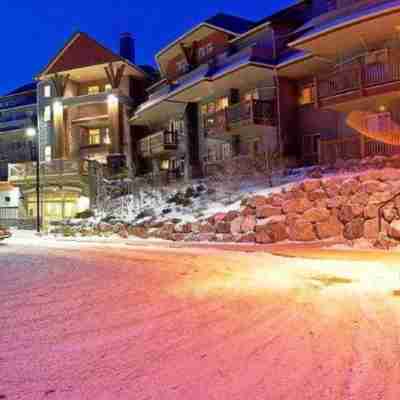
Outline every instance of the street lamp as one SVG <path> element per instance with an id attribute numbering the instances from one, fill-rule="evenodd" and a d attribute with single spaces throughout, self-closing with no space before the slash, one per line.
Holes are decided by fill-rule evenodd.
<path id="1" fill-rule="evenodd" d="M 26 135 L 30 138 L 36 138 L 36 205 L 37 223 L 36 221 L 37 228 L 37 232 L 40 233 L 41 231 L 40 204 L 40 164 L 39 159 L 40 161 L 39 150 L 39 136 L 37 133 L 36 129 L 32 127 L 28 127 L 26 131 Z M 32 159 L 34 158 L 32 154 Z"/>

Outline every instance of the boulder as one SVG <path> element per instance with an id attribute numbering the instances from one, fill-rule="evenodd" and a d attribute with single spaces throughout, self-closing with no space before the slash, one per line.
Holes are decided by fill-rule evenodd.
<path id="1" fill-rule="evenodd" d="M 297 220 L 293 225 L 289 226 L 289 236 L 290 240 L 297 241 L 313 241 L 317 239 L 317 237 L 313 227 L 312 223 L 301 220 Z"/>
<path id="2" fill-rule="evenodd" d="M 270 198 L 270 204 L 275 207 L 279 207 L 280 208 L 285 200 L 285 199 L 284 195 L 280 194 L 273 194 Z"/>
<path id="3" fill-rule="evenodd" d="M 218 222 L 216 225 L 216 232 L 220 234 L 227 234 L 231 232 L 231 227 L 230 223 L 224 222 Z"/>
<path id="4" fill-rule="evenodd" d="M 279 207 L 267 206 L 263 206 L 261 207 L 257 207 L 256 210 L 256 214 L 257 218 L 266 218 L 282 214 L 282 209 Z"/>
<path id="5" fill-rule="evenodd" d="M 309 192 L 308 193 L 308 199 L 311 201 L 315 201 L 325 199 L 327 198 L 327 196 L 324 190 L 320 189 L 316 189 L 316 190 Z"/>
<path id="6" fill-rule="evenodd" d="M 296 199 L 285 201 L 282 208 L 284 213 L 286 214 L 295 213 L 303 213 L 308 209 L 312 207 L 312 202 L 305 198 L 298 198 L 300 199 Z"/>
<path id="7" fill-rule="evenodd" d="M 383 208 L 382 213 L 383 217 L 386 221 L 390 223 L 397 218 L 398 218 L 398 214 L 396 208 L 393 206 L 389 206 L 388 204 L 388 206 Z"/>
<path id="8" fill-rule="evenodd" d="M 200 233 L 215 233 L 216 229 L 212 224 L 208 223 L 205 223 L 200 225 L 200 230 L 199 228 Z"/>
<path id="9" fill-rule="evenodd" d="M 339 208 L 346 203 L 346 197 L 337 195 L 339 196 L 329 198 L 326 202 L 326 206 L 328 209 Z"/>
<path id="10" fill-rule="evenodd" d="M 266 231 L 260 231 L 262 232 L 257 232 L 255 235 L 255 241 L 260 244 L 267 244 L 272 242 L 271 239 Z"/>
<path id="11" fill-rule="evenodd" d="M 338 214 L 338 219 L 344 224 L 349 222 L 354 218 L 353 211 L 353 207 L 349 204 L 341 207 Z"/>
<path id="12" fill-rule="evenodd" d="M 375 180 L 369 180 L 362 182 L 362 183 L 360 187 L 360 191 L 370 194 L 374 193 L 378 191 L 383 191 L 384 188 L 379 181 Z"/>
<path id="13" fill-rule="evenodd" d="M 328 209 L 324 208 L 312 208 L 310 209 L 305 211 L 303 215 L 303 217 L 304 221 L 309 222 L 321 222 L 326 220 L 330 217 L 330 213 Z"/>
<path id="14" fill-rule="evenodd" d="M 359 180 L 362 182 L 373 180 L 379 180 L 381 176 L 381 171 L 371 169 L 373 170 L 369 170 L 363 173 L 359 176 Z"/>
<path id="15" fill-rule="evenodd" d="M 226 215 L 224 221 L 226 222 L 230 222 L 239 217 L 241 213 L 238 211 L 229 211 Z M 248 207 L 247 207 L 243 210 L 249 210 L 252 212 L 248 215 L 253 215 L 255 212 L 252 208 Z"/>
<path id="16" fill-rule="evenodd" d="M 226 213 L 220 212 L 222 213 L 219 213 L 215 214 L 213 218 L 214 218 L 214 223 L 216 224 L 220 222 L 223 222 L 224 221 L 226 217 Z"/>
<path id="17" fill-rule="evenodd" d="M 400 180 L 400 171 L 399 169 L 391 168 L 386 168 L 380 171 L 380 180 L 384 182 L 391 181 L 396 181 Z"/>
<path id="18" fill-rule="evenodd" d="M 278 223 L 272 223 L 268 224 L 267 229 L 268 236 L 269 236 L 272 242 L 279 242 L 288 239 L 289 236 L 287 226 L 285 223 L 281 222 L 276 222 Z"/>
<path id="19" fill-rule="evenodd" d="M 254 232 L 250 232 L 245 234 L 239 235 L 236 239 L 236 241 L 240 243 L 254 243 L 256 240 L 256 235 Z"/>
<path id="20" fill-rule="evenodd" d="M 321 180 L 319 179 L 306 179 L 308 180 L 304 180 L 301 184 L 301 189 L 305 192 L 309 193 L 310 192 L 315 191 L 321 187 Z"/>
<path id="21" fill-rule="evenodd" d="M 368 204 L 364 209 L 364 216 L 366 219 L 370 219 L 377 218 L 378 216 L 379 205 L 377 204 Z"/>
<path id="22" fill-rule="evenodd" d="M 358 192 L 360 186 L 360 182 L 357 180 L 353 178 L 352 178 L 345 180 L 342 184 L 340 190 L 340 194 L 347 197 Z"/>
<path id="23" fill-rule="evenodd" d="M 254 231 L 256 224 L 256 220 L 255 216 L 251 215 L 250 216 L 244 217 L 244 218 L 241 225 L 241 232 L 245 233 L 252 232 Z"/>
<path id="24" fill-rule="evenodd" d="M 379 222 L 378 218 L 373 218 L 375 219 L 370 219 L 364 222 L 364 237 L 367 239 L 377 239 L 379 236 Z"/>
<path id="25" fill-rule="evenodd" d="M 176 242 L 184 241 L 185 237 L 185 234 L 181 233 L 176 233 L 172 234 L 172 235 L 171 239 Z"/>
<path id="26" fill-rule="evenodd" d="M 345 225 L 343 234 L 346 239 L 351 240 L 358 239 L 364 236 L 364 220 L 361 218 L 357 218 L 349 222 Z"/>
<path id="27" fill-rule="evenodd" d="M 394 220 L 396 221 L 392 221 L 388 229 L 388 236 L 393 239 L 398 240 L 400 240 L 400 220 Z"/>
<path id="28" fill-rule="evenodd" d="M 315 227 L 318 238 L 322 240 L 325 239 L 341 236 L 343 235 L 343 225 L 336 217 L 332 216 L 329 219 L 323 222 L 316 223 Z"/>
<path id="29" fill-rule="evenodd" d="M 369 196 L 367 193 L 363 192 L 358 192 L 351 197 L 349 201 L 352 205 L 360 205 L 365 206 L 368 204 L 369 200 Z"/>
<path id="30" fill-rule="evenodd" d="M 207 242 L 215 241 L 216 239 L 216 237 L 215 233 L 200 233 L 197 237 L 198 241 L 203 242 Z"/>
<path id="31" fill-rule="evenodd" d="M 240 213 L 240 215 L 245 216 L 251 215 L 255 215 L 256 213 L 256 209 L 249 207 L 245 207 Z M 232 220 L 238 217 L 236 215 Z"/>
<path id="32" fill-rule="evenodd" d="M 268 202 L 266 197 L 264 196 L 259 195 L 252 197 L 247 201 L 247 205 L 252 208 L 258 208 L 267 205 Z"/>
<path id="33" fill-rule="evenodd" d="M 187 223 L 182 226 L 182 232 L 186 234 L 192 232 L 192 225 L 191 223 Z"/>
<path id="34" fill-rule="evenodd" d="M 241 228 L 244 217 L 237 217 L 237 218 L 232 221 L 231 221 L 230 225 L 231 233 L 234 235 L 240 234 L 241 232 Z"/>
<path id="35" fill-rule="evenodd" d="M 340 189 L 340 187 L 335 181 L 331 180 L 326 180 L 322 182 L 322 186 L 324 187 L 326 195 L 330 198 L 334 198 L 339 195 Z"/>

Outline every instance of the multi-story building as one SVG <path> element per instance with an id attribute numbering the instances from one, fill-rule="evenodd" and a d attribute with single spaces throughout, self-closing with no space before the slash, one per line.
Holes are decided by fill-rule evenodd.
<path id="1" fill-rule="evenodd" d="M 35 141 L 26 134 L 28 128 L 32 128 L 36 126 L 37 105 L 36 102 L 36 82 L 23 86 L 0 98 L 0 181 L 8 181 L 8 165 L 20 162 L 25 162 L 34 160 L 36 156 L 36 150 Z"/>
<path id="2" fill-rule="evenodd" d="M 153 77 L 153 70 L 147 67 L 140 67 L 135 64 L 134 54 L 134 39 L 128 34 L 121 35 L 120 54 L 115 53 L 84 33 L 79 32 L 72 37 L 37 77 L 37 98 L 39 147 L 41 166 L 41 190 L 42 214 L 45 221 L 72 217 L 83 208 L 87 208 L 90 188 L 87 167 L 89 161 L 94 160 L 102 164 L 108 164 L 111 169 L 116 170 L 125 164 L 129 167 L 132 156 L 131 141 L 131 129 L 127 119 L 131 110 L 143 99 L 145 86 Z M 10 180 L 21 188 L 28 216 L 34 216 L 36 212 L 36 199 L 34 166 L 30 164 L 19 164 L 12 169 Z"/>
<path id="3" fill-rule="evenodd" d="M 214 166 L 241 155 L 264 160 L 275 151 L 282 153 L 289 164 L 306 164 L 333 162 L 337 159 L 395 152 L 395 148 L 364 137 L 360 132 L 394 130 L 397 100 L 396 92 L 399 78 L 398 58 L 400 2 L 376 0 L 304 0 L 257 22 L 248 21 L 241 18 L 220 14 L 195 27 L 157 53 L 156 58 L 163 79 L 148 89 L 149 99 L 140 105 L 130 122 L 136 126 L 137 149 L 145 170 L 165 169 L 167 173 L 186 170 L 186 176 L 193 176 L 193 172 L 211 173 Z M 367 110 L 370 114 L 358 126 L 352 121 L 350 111 Z"/>

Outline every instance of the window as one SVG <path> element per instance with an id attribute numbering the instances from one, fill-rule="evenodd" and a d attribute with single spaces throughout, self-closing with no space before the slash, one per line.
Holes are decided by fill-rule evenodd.
<path id="1" fill-rule="evenodd" d="M 206 49 L 206 53 L 208 56 L 212 54 L 214 51 L 214 47 L 213 43 L 208 43 Z"/>
<path id="2" fill-rule="evenodd" d="M 313 88 L 312 86 L 309 86 L 301 88 L 299 99 L 299 104 L 301 105 L 305 105 L 313 103 L 314 99 L 314 93 Z"/>
<path id="3" fill-rule="evenodd" d="M 206 53 L 206 51 L 205 47 L 200 47 L 198 50 L 198 56 L 200 59 L 205 57 Z"/>
<path id="4" fill-rule="evenodd" d="M 186 60 L 181 60 L 176 63 L 177 69 L 179 73 L 183 73 L 187 71 L 188 69 L 188 64 Z"/>
<path id="5" fill-rule="evenodd" d="M 112 143 L 111 142 L 109 131 L 109 128 L 106 128 L 105 131 L 104 144 L 108 145 Z"/>
<path id="6" fill-rule="evenodd" d="M 112 88 L 111 84 L 106 84 L 105 87 L 105 91 L 111 91 L 112 89 Z"/>
<path id="7" fill-rule="evenodd" d="M 98 86 L 89 86 L 88 89 L 88 93 L 89 95 L 98 94 L 100 91 L 100 87 Z"/>
<path id="8" fill-rule="evenodd" d="M 198 56 L 200 59 L 205 58 L 211 56 L 214 52 L 214 45 L 213 43 L 209 43 L 206 45 L 198 48 Z"/>
<path id="9" fill-rule="evenodd" d="M 229 107 L 229 102 L 228 97 L 224 97 L 219 99 L 218 99 L 216 108 L 217 110 L 218 111 L 223 110 Z"/>
<path id="10" fill-rule="evenodd" d="M 44 97 L 48 98 L 51 97 L 51 87 L 50 85 L 46 85 L 45 87 L 44 85 Z"/>
<path id="11" fill-rule="evenodd" d="M 47 162 L 51 161 L 52 157 L 52 151 L 51 146 L 47 145 L 45 148 L 45 161 Z"/>
<path id="12" fill-rule="evenodd" d="M 96 145 L 100 144 L 101 138 L 100 129 L 89 129 L 89 145 Z"/>
<path id="13" fill-rule="evenodd" d="M 51 121 L 51 107 L 52 106 L 49 105 L 45 106 L 44 111 L 44 115 L 43 117 L 45 122 L 47 122 Z"/>

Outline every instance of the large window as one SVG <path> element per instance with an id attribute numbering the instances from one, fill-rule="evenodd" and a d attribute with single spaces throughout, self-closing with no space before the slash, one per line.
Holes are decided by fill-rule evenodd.
<path id="1" fill-rule="evenodd" d="M 51 87 L 50 85 L 46 85 L 45 87 L 44 85 L 44 97 L 48 98 L 51 97 Z"/>
<path id="2" fill-rule="evenodd" d="M 219 99 L 218 98 L 216 107 L 217 111 L 223 110 L 229 107 L 229 101 L 228 97 L 223 97 Z"/>
<path id="3" fill-rule="evenodd" d="M 101 140 L 101 136 L 100 129 L 89 129 L 89 133 L 88 131 L 89 137 L 89 145 L 96 145 L 100 144 Z"/>
<path id="4" fill-rule="evenodd" d="M 44 111 L 44 115 L 43 117 L 45 122 L 47 122 L 51 121 L 51 107 L 52 106 L 49 105 L 45 106 Z"/>

